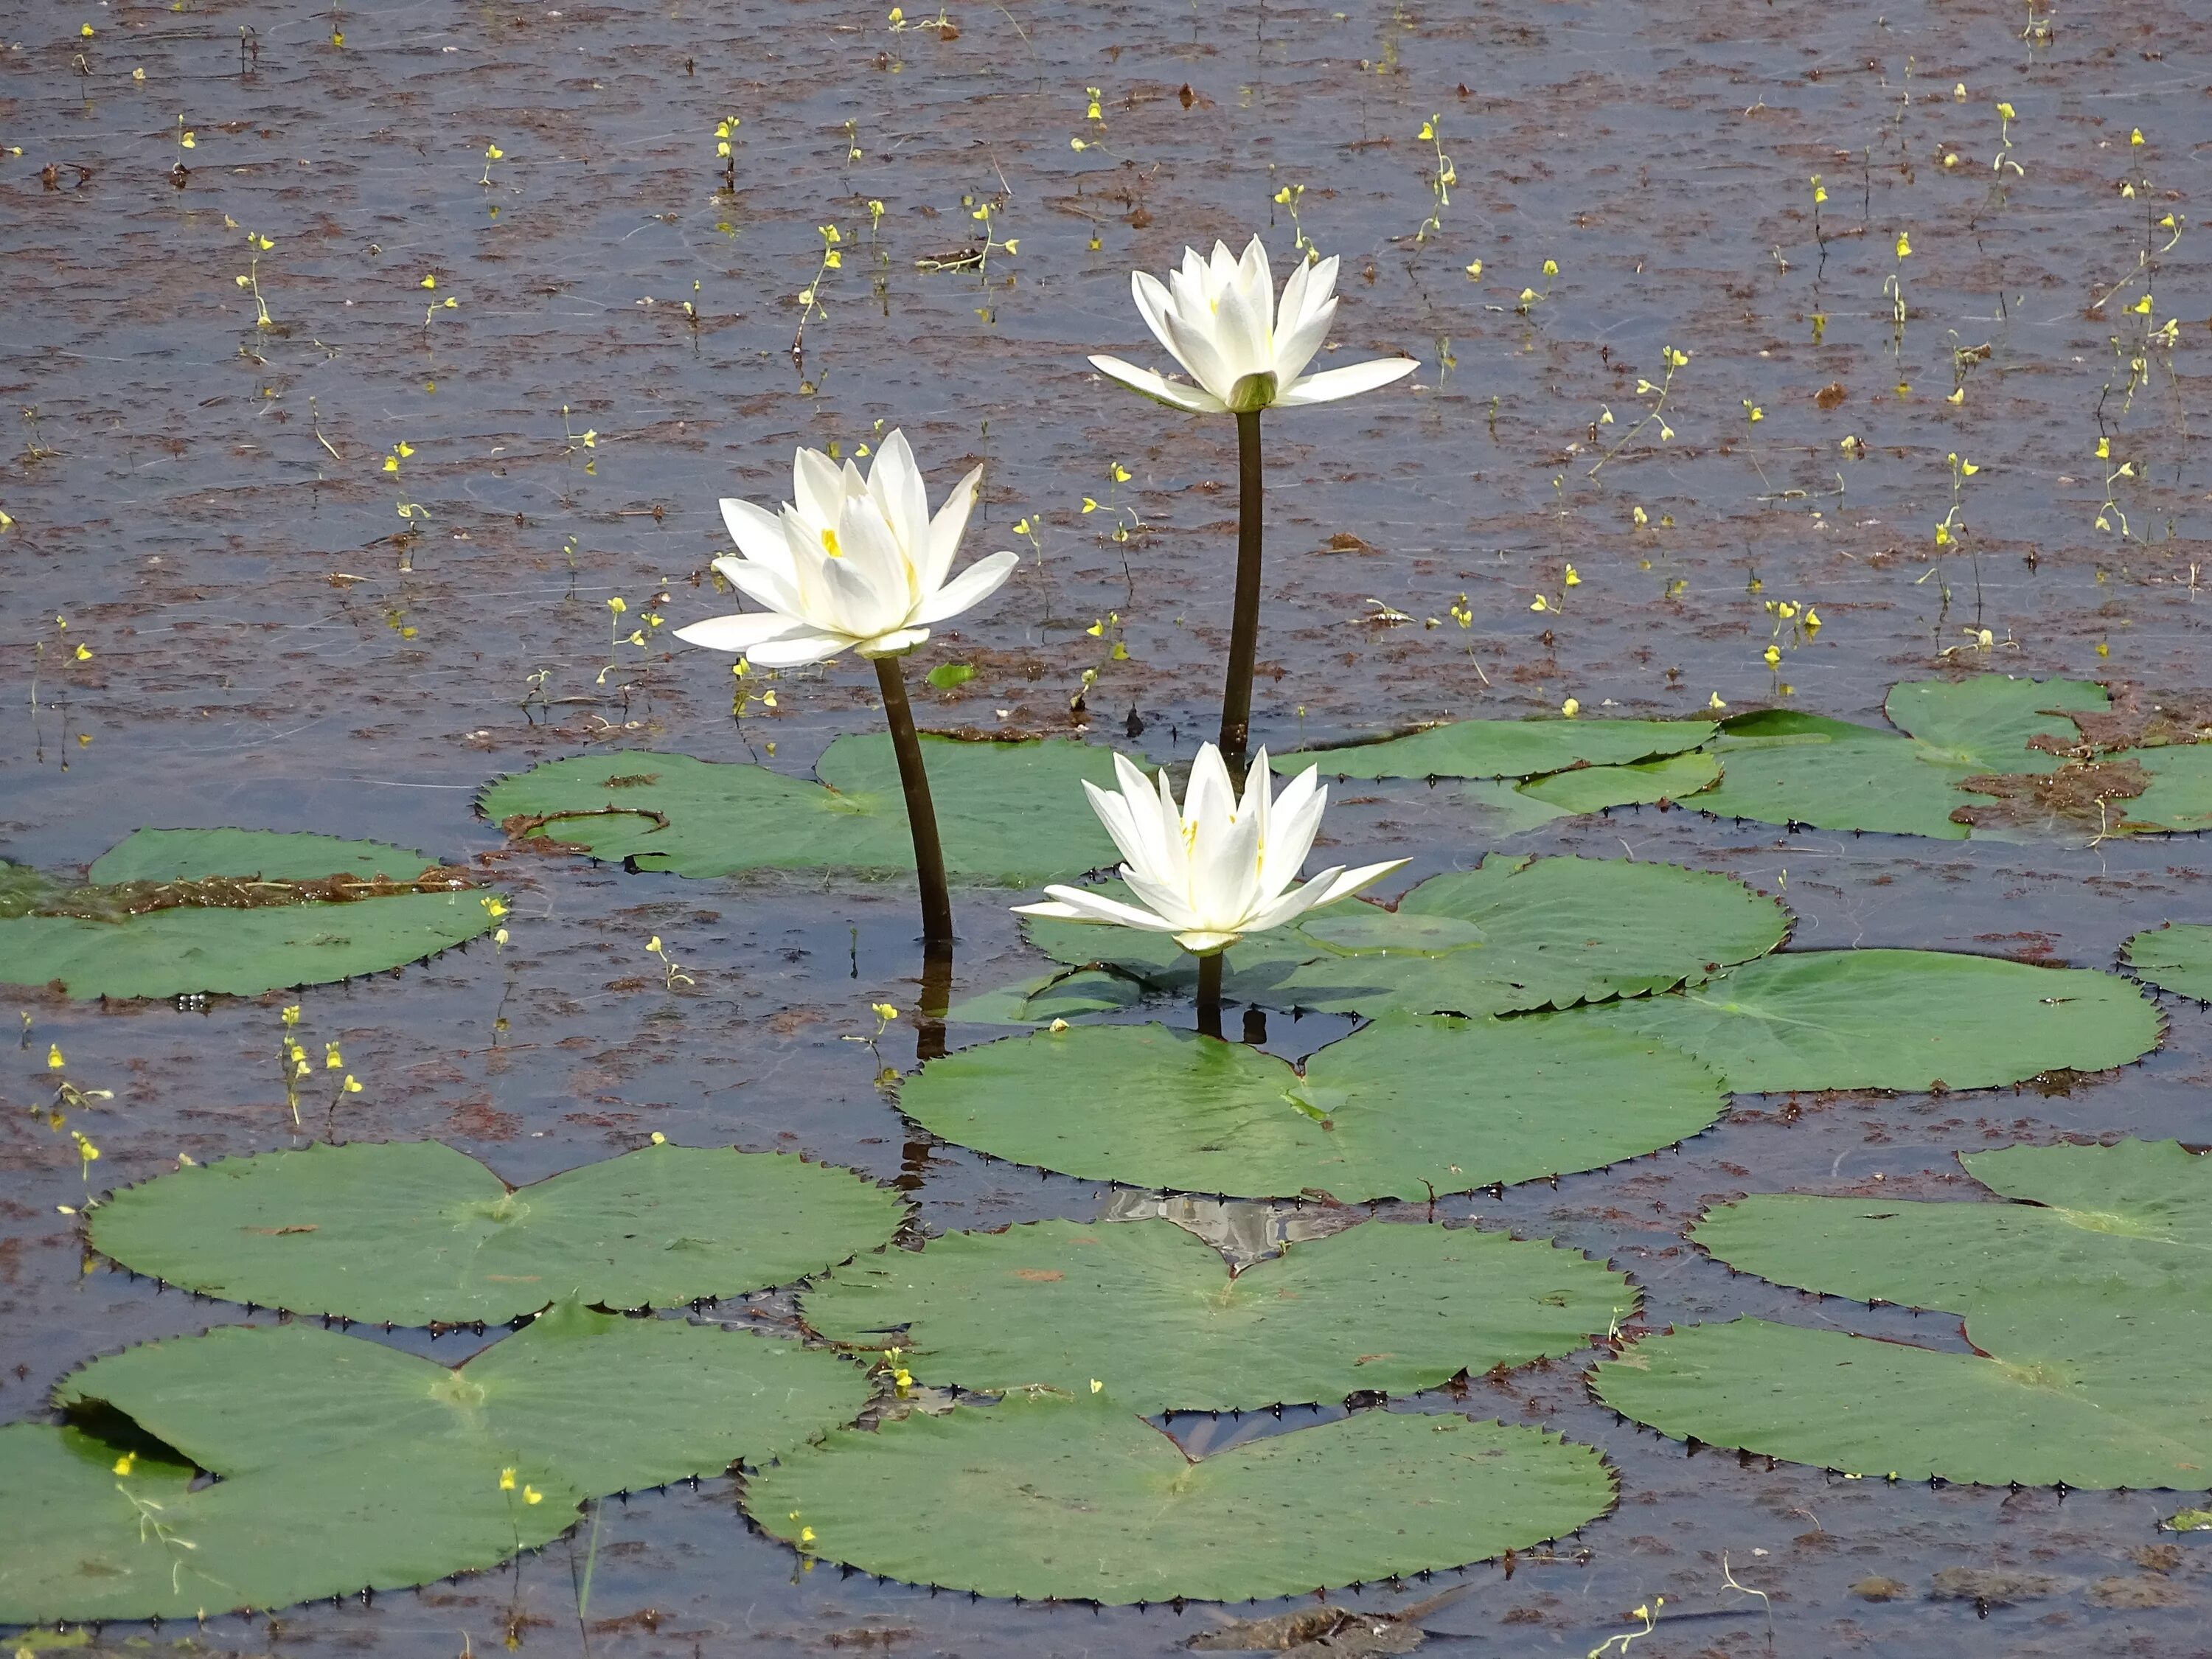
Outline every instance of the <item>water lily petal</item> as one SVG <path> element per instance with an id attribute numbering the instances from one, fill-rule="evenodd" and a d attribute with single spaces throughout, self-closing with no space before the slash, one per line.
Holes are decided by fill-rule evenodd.
<path id="1" fill-rule="evenodd" d="M 1152 370 L 1143 368 L 1111 356 L 1094 355 L 1089 360 L 1100 372 L 1139 392 L 1169 406 L 1193 413 L 1224 413 L 1227 404 L 1201 386 L 1188 386 L 1168 380 Z"/>
<path id="2" fill-rule="evenodd" d="M 925 627 L 904 627 L 874 637 L 856 641 L 854 647 L 859 655 L 870 659 L 906 654 L 929 638 L 931 630 Z"/>
<path id="3" fill-rule="evenodd" d="M 1175 348 L 1172 337 L 1167 327 L 1167 319 L 1176 310 L 1176 300 L 1167 286 L 1146 272 L 1132 271 L 1133 296 L 1141 316 L 1162 347 L 1173 354 Z"/>
<path id="4" fill-rule="evenodd" d="M 1235 932 L 1196 930 L 1176 933 L 1176 942 L 1193 954 L 1200 957 L 1217 954 L 1239 942 L 1243 935 Z"/>
<path id="5" fill-rule="evenodd" d="M 1287 407 L 1316 404 L 1349 397 L 1392 383 L 1413 372 L 1420 365 L 1413 358 L 1384 358 L 1331 369 L 1304 378 L 1278 397 L 1277 404 Z"/>
<path id="6" fill-rule="evenodd" d="M 767 565 L 744 561 L 719 562 L 717 567 L 740 592 L 766 610 L 782 615 L 798 625 L 807 622 L 806 607 L 801 598 L 800 580 L 795 580 Z"/>
<path id="7" fill-rule="evenodd" d="M 999 551 L 980 559 L 934 593 L 926 595 L 910 619 L 918 625 L 945 621 L 974 607 L 1004 585 L 1019 562 L 1018 556 L 1012 551 Z"/>
<path id="8" fill-rule="evenodd" d="M 794 503 L 810 528 L 816 530 L 836 525 L 845 492 L 845 480 L 837 465 L 821 451 L 800 447 L 794 457 Z"/>
<path id="9" fill-rule="evenodd" d="M 1289 331 L 1278 331 L 1274 348 L 1278 376 L 1281 385 L 1293 385 L 1325 341 L 1337 307 L 1334 295 L 1318 305 Z"/>
<path id="10" fill-rule="evenodd" d="M 719 503 L 725 524 L 734 544 L 746 559 L 788 573 L 790 562 L 781 517 L 740 498 L 725 498 Z"/>
<path id="11" fill-rule="evenodd" d="M 747 654 L 756 665 L 770 668 L 798 667 L 823 661 L 853 647 L 855 641 L 848 635 L 808 631 L 764 643 L 750 649 Z"/>
<path id="12" fill-rule="evenodd" d="M 674 630 L 676 637 L 702 648 L 744 653 L 760 645 L 803 629 L 805 626 L 775 612 L 734 613 L 706 619 Z"/>
<path id="13" fill-rule="evenodd" d="M 956 484 L 928 525 L 927 556 L 918 560 L 924 593 L 933 592 L 942 586 L 949 574 L 974 504 L 979 495 L 982 469 L 979 465 Z"/>
<path id="14" fill-rule="evenodd" d="M 872 462 L 867 489 L 909 560 L 918 565 L 924 562 L 930 543 L 930 521 L 923 479 L 902 431 L 895 429 L 880 441 Z"/>
<path id="15" fill-rule="evenodd" d="M 1174 931 L 1174 925 L 1151 913 L 1084 889 L 1054 884 L 1043 890 L 1055 901 L 1011 907 L 1018 914 L 1074 921 L 1124 926 L 1148 932 L 1166 933 Z"/>

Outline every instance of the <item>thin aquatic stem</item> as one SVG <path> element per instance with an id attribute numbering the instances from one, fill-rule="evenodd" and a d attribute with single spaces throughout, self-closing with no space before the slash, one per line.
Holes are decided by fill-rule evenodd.
<path id="1" fill-rule="evenodd" d="M 940 838 L 921 748 L 899 658 L 884 655 L 874 661 L 899 769 L 916 860 L 926 946 L 949 955 L 954 935 L 949 890 Z"/>
<path id="2" fill-rule="evenodd" d="M 1200 1035 L 1218 1039 L 1222 1038 L 1222 982 L 1225 952 L 1217 951 L 1198 958 L 1197 1013 L 1198 1029 Z"/>
<path id="3" fill-rule="evenodd" d="M 1238 412 L 1239 484 L 1238 558 L 1230 655 L 1224 698 L 1219 746 L 1233 773 L 1241 778 L 1249 739 L 1252 684 L 1255 663 L 1263 559 L 1263 475 L 1260 411 Z"/>

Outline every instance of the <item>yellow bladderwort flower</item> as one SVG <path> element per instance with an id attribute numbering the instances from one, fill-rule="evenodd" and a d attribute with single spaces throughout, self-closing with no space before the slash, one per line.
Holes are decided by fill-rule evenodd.
<path id="1" fill-rule="evenodd" d="M 815 1541 L 817 1535 L 814 1528 L 810 1526 L 801 1526 L 799 1542 L 803 1546 L 810 1545 Z"/>
<path id="2" fill-rule="evenodd" d="M 281 1013 L 282 1023 L 287 1027 L 295 1027 L 299 1022 L 301 1012 L 301 1005 L 291 1005 L 284 1007 Z"/>
<path id="3" fill-rule="evenodd" d="M 1340 261 L 1334 256 L 1312 264 L 1301 258 L 1276 300 L 1267 252 L 1256 235 L 1239 257 L 1218 241 L 1210 259 L 1187 247 L 1182 264 L 1164 284 L 1146 272 L 1133 272 L 1132 287 L 1138 310 L 1158 342 L 1197 383 L 1176 382 L 1113 356 L 1094 355 L 1090 360 L 1103 374 L 1160 403 L 1194 413 L 1246 412 L 1334 401 L 1391 383 L 1414 371 L 1419 362 L 1407 357 L 1379 359 L 1307 374 L 1305 370 L 1325 341 L 1337 304 L 1334 291 Z"/>
<path id="4" fill-rule="evenodd" d="M 127 1452 L 117 1459 L 112 1467 L 112 1472 L 118 1476 L 129 1477 L 133 1472 L 137 1454 L 133 1452 Z"/>
<path id="5" fill-rule="evenodd" d="M 885 1003 L 871 1004 L 871 1011 L 882 1021 L 887 1024 L 896 1019 L 899 1015 L 899 1011 L 895 1006 Z"/>
<path id="6" fill-rule="evenodd" d="M 328 1042 L 326 1048 L 325 1069 L 342 1069 L 343 1065 L 338 1043 Z"/>
<path id="7" fill-rule="evenodd" d="M 65 1066 L 65 1060 L 64 1054 L 58 1043 L 51 1044 L 47 1058 L 47 1066 L 49 1070 L 57 1071 L 64 1069 Z"/>
<path id="8" fill-rule="evenodd" d="M 1540 593 L 1532 602 L 1528 608 L 1534 612 L 1544 612 L 1550 609 L 1547 599 Z"/>
<path id="9" fill-rule="evenodd" d="M 1582 580 L 1573 565 L 1569 564 L 1565 567 L 1564 586 L 1571 587 L 1581 585 Z"/>
<path id="10" fill-rule="evenodd" d="M 1710 694 L 1708 708 L 1716 712 L 1724 710 L 1728 706 L 1717 691 Z"/>
<path id="11" fill-rule="evenodd" d="M 933 516 L 929 510 L 924 482 L 903 433 L 894 431 L 881 441 L 865 476 L 852 460 L 840 466 L 823 452 L 801 448 L 794 460 L 794 496 L 778 515 L 734 497 L 721 501 L 724 519 L 739 556 L 715 560 L 714 569 L 763 608 L 758 612 L 710 618 L 676 630 L 678 637 L 706 648 L 744 653 L 759 667 L 785 668 L 821 662 L 850 649 L 870 659 L 904 655 L 929 637 L 931 627 L 972 608 L 1002 586 L 1019 561 L 1013 551 L 993 552 L 951 578 L 951 566 L 980 485 L 980 466 L 962 479 Z"/>
<path id="12" fill-rule="evenodd" d="M 1184 801 L 1179 807 L 1165 771 L 1154 781 L 1123 757 L 1115 757 L 1118 793 L 1085 784 L 1091 805 L 1124 857 L 1120 876 L 1143 908 L 1075 886 L 1048 885 L 1049 902 L 1013 908 L 1018 914 L 1171 934 L 1184 949 L 1201 957 L 1221 952 L 1246 935 L 1286 925 L 1312 909 L 1340 902 L 1404 866 L 1401 859 L 1348 870 L 1337 866 L 1294 887 L 1320 828 L 1328 794 L 1311 766 L 1274 796 L 1264 749 L 1253 757 L 1241 801 L 1218 748 L 1203 744 L 1193 765 Z"/>
<path id="13" fill-rule="evenodd" d="M 526 1505 L 535 1505 L 542 1502 L 544 1494 L 532 1486 L 526 1484 L 521 1490 Z"/>
<path id="14" fill-rule="evenodd" d="M 517 1472 L 514 1468 L 509 1467 L 501 1470 L 498 1485 L 501 1491 L 514 1490 L 517 1484 Z"/>
<path id="15" fill-rule="evenodd" d="M 1770 669 L 1778 668 L 1781 659 L 1781 653 L 1777 646 L 1770 644 L 1761 654 Z"/>
<path id="16" fill-rule="evenodd" d="M 1581 707 L 1578 699 L 1571 696 L 1563 702 L 1560 711 L 1562 717 L 1571 720 L 1578 717 Z"/>
<path id="17" fill-rule="evenodd" d="M 1895 246 L 1896 257 L 1900 259 L 1910 257 L 1912 252 L 1908 234 L 1901 231 L 1898 236 Z"/>

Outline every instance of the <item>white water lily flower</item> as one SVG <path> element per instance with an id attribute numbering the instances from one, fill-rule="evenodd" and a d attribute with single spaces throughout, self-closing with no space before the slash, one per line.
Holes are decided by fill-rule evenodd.
<path id="1" fill-rule="evenodd" d="M 1182 265 L 1164 285 L 1146 272 L 1133 272 L 1132 285 L 1137 306 L 1155 337 L 1198 383 L 1188 386 L 1111 356 L 1092 356 L 1091 362 L 1105 374 L 1159 402 L 1194 413 L 1251 413 L 1272 406 L 1299 406 L 1344 398 L 1395 381 L 1419 367 L 1413 358 L 1377 359 L 1307 375 L 1303 373 L 1324 342 L 1337 302 L 1334 291 L 1339 262 L 1334 256 L 1313 264 L 1302 260 L 1285 283 L 1277 306 L 1267 253 L 1256 235 L 1238 259 L 1218 240 L 1209 261 L 1187 247 Z"/>
<path id="2" fill-rule="evenodd" d="M 951 582 L 946 580 L 980 483 L 980 466 L 961 481 L 933 518 L 922 479 L 903 434 L 895 431 L 882 441 L 866 476 L 849 459 L 841 467 L 823 452 L 800 447 L 794 460 L 794 502 L 785 503 L 780 515 L 733 497 L 720 503 L 739 556 L 714 560 L 714 568 L 763 610 L 711 618 L 677 629 L 677 637 L 707 648 L 742 653 L 763 667 L 782 668 L 822 661 L 850 649 L 870 659 L 905 654 L 928 638 L 930 627 L 970 609 L 1003 585 L 1019 560 L 1011 550 L 980 558 Z"/>
<path id="3" fill-rule="evenodd" d="M 1202 957 L 1222 951 L 1247 934 L 1281 927 L 1312 909 L 1340 901 L 1407 863 L 1403 858 L 1351 870 L 1337 866 L 1292 888 L 1316 836 L 1327 802 L 1327 790 L 1310 767 L 1272 799 L 1266 750 L 1254 757 L 1241 804 L 1218 750 L 1210 743 L 1202 747 L 1193 767 L 1184 805 L 1179 809 L 1164 769 L 1155 783 L 1124 757 L 1115 755 L 1118 793 L 1085 783 L 1091 805 L 1127 860 L 1120 873 L 1142 908 L 1075 886 L 1048 885 L 1051 902 L 1014 907 L 1019 914 L 1073 921 L 1110 924 L 1173 935 L 1182 948 Z"/>

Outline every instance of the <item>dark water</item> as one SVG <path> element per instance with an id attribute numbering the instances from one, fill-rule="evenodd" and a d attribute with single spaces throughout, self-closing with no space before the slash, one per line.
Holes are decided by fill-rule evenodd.
<path id="1" fill-rule="evenodd" d="M 1002 598 L 924 651 L 980 670 L 927 724 L 1092 733 L 1183 758 L 1210 726 L 1226 622 L 1234 488 L 1229 425 L 1171 417 L 1091 376 L 1091 349 L 1158 361 L 1127 300 L 1127 274 L 1217 234 L 1292 236 L 1274 191 L 1300 184 L 1304 228 L 1344 262 L 1343 360 L 1405 349 L 1425 362 L 1410 388 L 1270 419 L 1270 592 L 1255 727 L 1275 747 L 1450 714 L 1792 706 L 1873 719 L 1887 684 L 1957 666 L 2200 684 L 2208 266 L 2195 221 L 2212 125 L 2212 10 L 2201 4 L 1538 3 L 1451 8 L 977 3 L 896 33 L 872 6 L 82 4 L 0 13 L 0 155 L 8 264 L 0 550 L 9 708 L 0 744 L 0 852 L 80 865 L 138 824 L 240 824 L 372 836 L 491 864 L 516 892 L 514 943 L 305 998 L 307 1036 L 338 1042 L 368 1090 L 338 1114 L 346 1137 L 441 1136 L 521 1182 L 645 1138 L 799 1148 L 906 1185 L 930 1230 L 1100 1212 L 1106 1191 L 914 1142 L 873 1079 L 913 1056 L 907 1022 L 870 1053 L 871 1001 L 915 1005 L 912 896 L 896 887 L 631 877 L 506 850 L 470 804 L 485 778 L 599 744 L 661 745 L 803 770 L 833 734 L 876 723 L 854 666 L 787 676 L 735 726 L 726 659 L 607 644 L 610 596 L 678 625 L 723 606 L 697 584 L 720 542 L 717 495 L 780 495 L 793 447 L 907 429 L 939 489 L 977 460 L 988 469 L 970 552 L 1043 542 Z M 1437 1652 L 1582 1655 L 1667 1596 L 1635 1658 L 1765 1652 L 1765 1589 L 1782 1653 L 2207 1652 L 2203 1553 L 2152 1550 L 2175 1497 L 1893 1488 L 1682 1448 L 1614 1422 L 1565 1363 L 1474 1389 L 1474 1406 L 1597 1444 L 1620 1471 L 1619 1510 L 1436 1616 Z M 210 1651 L 636 1653 L 1164 1654 L 1206 1614 L 1009 1607 L 846 1577 L 746 1533 L 727 1480 L 609 1507 L 582 1636 L 566 1546 L 458 1586 L 208 1627 Z M 1733 1281 L 1679 1237 L 1704 1203 L 1749 1190 L 1965 1192 L 1955 1152 L 2074 1133 L 2207 1139 L 2208 1014 L 2180 1006 L 2161 1053 L 2064 1093 L 1750 1100 L 1685 1151 L 1447 1208 L 1606 1256 L 1642 1283 L 1654 1325 L 1750 1311 L 1955 1345 L 1957 1325 Z M 37 1416 L 52 1382 L 92 1355 L 234 1315 L 99 1269 L 54 1206 L 81 1198 L 73 1145 L 44 1124 L 46 1043 L 114 1103 L 82 1117 L 110 1181 L 286 1143 L 275 1004 L 100 1009 L 23 997 L 33 1030 L 0 1070 L 0 1419 Z M 1963 948 L 2104 966 L 2137 927 L 2212 917 L 2201 842 L 2022 847 L 1779 832 L 1649 811 L 1547 826 L 1503 845 L 1688 862 L 1784 894 L 1804 944 Z M 1330 828 L 1348 853 L 1417 855 L 1411 878 L 1475 860 L 1500 833 L 1448 787 L 1346 788 Z M 1032 970 L 998 894 L 962 899 L 963 991 Z M 2062 1587 L 2012 1607 L 1928 1599 L 1934 1573 L 1954 1566 L 2045 1573 Z M 2128 396 L 2137 261 L 2183 232 L 2153 263 L 2155 320 L 2183 319 Z M 1589 476 L 1640 416 L 1668 343 L 1686 351 L 1664 418 Z M 1826 626 L 1766 669 L 1775 599 L 1815 603 Z M 834 222 L 845 253 L 793 362 L 798 303 Z M 983 276 L 915 268 L 969 241 L 981 203 L 1000 240 Z M 1931 562 L 1956 453 L 1974 461 L 1957 549 Z M 657 933 L 697 984 L 672 994 L 642 947 Z M 1447 206 L 1432 194 L 1431 116 L 1457 171 Z M 734 190 L 723 189 L 713 128 L 737 114 Z M 1994 173 L 2004 100 L 2021 175 Z"/>

